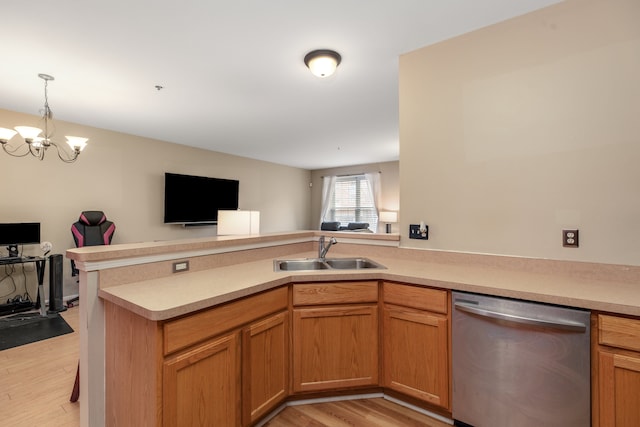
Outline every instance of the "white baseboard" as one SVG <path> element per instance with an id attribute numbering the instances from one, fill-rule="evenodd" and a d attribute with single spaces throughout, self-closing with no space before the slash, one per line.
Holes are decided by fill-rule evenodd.
<path id="1" fill-rule="evenodd" d="M 452 420 L 424 409 L 405 402 L 401 400 L 394 398 L 390 396 L 384 395 L 384 399 L 388 400 L 402 406 L 406 407 L 415 411 L 423 414 L 447 424 L 453 425 L 454 421 Z"/>
<path id="2" fill-rule="evenodd" d="M 75 294 L 71 295 L 63 296 L 63 301 L 66 302 L 70 300 L 77 299 L 79 298 L 79 294 Z"/>
<path id="3" fill-rule="evenodd" d="M 79 296 L 78 294 L 75 294 L 71 295 L 63 296 L 63 302 L 68 302 L 66 301 L 73 300 L 79 298 Z M 51 300 L 47 299 L 45 301 L 45 305 L 48 306 L 50 301 Z"/>

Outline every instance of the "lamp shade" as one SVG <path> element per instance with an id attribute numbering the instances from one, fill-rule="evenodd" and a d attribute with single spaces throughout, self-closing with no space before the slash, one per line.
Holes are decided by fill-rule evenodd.
<path id="1" fill-rule="evenodd" d="M 398 212 L 392 211 L 381 211 L 379 217 L 380 222 L 387 223 L 396 223 L 398 218 L 397 213 Z"/>
<path id="2" fill-rule="evenodd" d="M 26 140 L 32 140 L 36 138 L 43 131 L 39 128 L 27 126 L 16 126 L 15 128 L 22 137 Z"/>
<path id="3" fill-rule="evenodd" d="M 85 147 L 88 140 L 88 138 L 71 136 L 66 136 L 67 140 L 67 144 L 74 150 L 82 151 Z"/>
<path id="4" fill-rule="evenodd" d="M 35 137 L 31 139 L 31 144 L 33 147 L 38 149 L 43 147 L 44 146 L 48 147 L 49 146 L 49 142 L 50 141 L 45 138 L 41 137 Z"/>
<path id="5" fill-rule="evenodd" d="M 260 222 L 260 211 L 228 210 L 219 210 L 218 214 L 217 235 L 240 235 L 259 234 Z"/>
<path id="6" fill-rule="evenodd" d="M 2 141 L 7 142 L 13 138 L 17 132 L 15 130 L 4 128 L 0 128 L 0 141 Z"/>

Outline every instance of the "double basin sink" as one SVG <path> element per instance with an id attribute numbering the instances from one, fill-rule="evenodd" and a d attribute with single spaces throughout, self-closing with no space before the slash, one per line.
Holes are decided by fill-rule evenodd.
<path id="1" fill-rule="evenodd" d="M 357 258 L 314 258 L 300 259 L 274 260 L 274 271 L 296 271 L 319 270 L 349 270 L 372 269 L 384 269 L 386 267 L 367 258 L 355 257 Z"/>

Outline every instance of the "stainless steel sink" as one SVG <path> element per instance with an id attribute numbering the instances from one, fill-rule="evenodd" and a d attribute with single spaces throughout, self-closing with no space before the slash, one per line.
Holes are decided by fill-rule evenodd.
<path id="1" fill-rule="evenodd" d="M 293 260 L 274 260 L 274 271 L 288 271 L 311 270 L 319 270 L 328 269 L 329 267 L 326 263 L 319 259 L 297 259 Z"/>
<path id="2" fill-rule="evenodd" d="M 325 270 L 329 270 L 333 269 L 340 270 L 379 269 L 387 268 L 367 258 L 356 257 L 358 258 L 328 258 L 324 259 L 318 258 L 298 259 L 278 260 L 274 260 L 274 271 L 302 271 Z"/>
<path id="3" fill-rule="evenodd" d="M 333 269 L 370 269 L 385 268 L 377 263 L 369 259 L 365 258 L 337 258 L 333 259 L 326 259 L 326 263 Z"/>

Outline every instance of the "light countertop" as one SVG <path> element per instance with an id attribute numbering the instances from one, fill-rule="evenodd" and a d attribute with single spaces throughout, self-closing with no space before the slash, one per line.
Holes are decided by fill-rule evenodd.
<path id="1" fill-rule="evenodd" d="M 385 280 L 448 289 L 475 292 L 616 313 L 640 316 L 640 284 L 597 278 L 593 279 L 566 274 L 531 272 L 515 269 L 507 269 L 493 266 L 426 262 L 390 257 L 368 257 L 384 265 L 387 269 L 369 270 L 334 270 L 274 272 L 272 258 L 194 272 L 177 273 L 171 276 L 99 289 L 99 296 L 150 320 L 164 320 L 294 282 L 357 280 Z M 285 258 L 313 258 L 317 254 L 309 252 L 296 254 Z M 346 254 L 334 254 L 330 257 L 346 257 Z"/>

